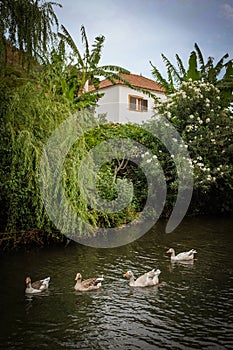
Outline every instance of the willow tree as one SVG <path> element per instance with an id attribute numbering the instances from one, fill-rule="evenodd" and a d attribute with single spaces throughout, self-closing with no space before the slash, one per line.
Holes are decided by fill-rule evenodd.
<path id="1" fill-rule="evenodd" d="M 32 57 L 37 57 L 37 53 L 39 53 L 47 51 L 49 41 L 53 39 L 54 34 L 53 30 L 54 26 L 58 26 L 58 20 L 53 9 L 53 5 L 61 7 L 58 3 L 41 0 L 1 0 L 0 5 L 0 58 L 1 74 L 4 74 L 4 69 L 7 62 L 7 48 L 9 51 L 9 47 L 14 47 L 18 49 L 20 54 L 24 53 L 23 60 L 29 64 Z"/>

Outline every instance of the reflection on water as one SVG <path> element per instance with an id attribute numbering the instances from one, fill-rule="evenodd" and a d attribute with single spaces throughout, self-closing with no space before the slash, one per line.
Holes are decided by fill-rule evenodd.
<path id="1" fill-rule="evenodd" d="M 233 244 L 232 231 L 233 219 L 202 218 L 198 219 L 185 219 L 173 234 L 164 234 L 164 223 L 159 223 L 149 232 L 138 240 L 128 245 L 111 249 L 97 249 L 76 244 L 63 248 L 51 248 L 1 255 L 1 277 L 0 300 L 2 326 L 0 342 L 2 349 L 48 349 L 52 350 L 71 349 L 141 349 L 233 349 Z M 131 269 L 136 277 L 153 268 L 161 270 L 159 286 L 144 288 L 131 288 L 127 279 L 122 274 Z M 101 290 L 82 293 L 74 290 L 75 276 L 78 271 L 82 273 L 84 279 L 104 274 L 104 279 Z M 50 275 L 51 279 L 49 290 L 39 295 L 29 296 L 24 294 L 25 287 L 24 282 L 27 274 L 34 280 Z M 193 248 L 197 250 L 197 261 L 185 262 L 171 262 L 166 250 L 171 246 L 178 252 Z"/>

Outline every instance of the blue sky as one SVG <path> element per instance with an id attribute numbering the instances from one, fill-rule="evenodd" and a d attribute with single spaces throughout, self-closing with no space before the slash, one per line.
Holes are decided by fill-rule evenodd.
<path id="1" fill-rule="evenodd" d="M 95 37 L 101 34 L 106 37 L 102 54 L 101 64 L 111 64 L 121 66 L 136 74 L 141 74 L 152 79 L 150 61 L 165 75 L 166 69 L 161 57 L 162 52 L 173 63 L 177 62 L 174 55 L 178 54 L 186 66 L 190 53 L 194 48 L 195 41 L 199 46 L 205 59 L 210 56 L 214 57 L 216 63 L 225 53 L 229 53 L 231 59 L 233 56 L 233 0 L 132 0 L 56 0 L 63 5 L 61 9 L 54 7 L 60 23 L 64 25 L 82 52 L 82 47 L 80 31 L 81 25 L 84 25 L 90 44 L 92 44 Z"/>

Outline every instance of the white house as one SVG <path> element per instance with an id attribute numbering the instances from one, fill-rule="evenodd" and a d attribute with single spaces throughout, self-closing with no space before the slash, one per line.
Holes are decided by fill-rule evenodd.
<path id="1" fill-rule="evenodd" d="M 96 115 L 105 114 L 108 121 L 111 121 L 115 123 L 126 123 L 130 122 L 139 124 L 143 121 L 149 120 L 153 113 L 154 99 L 145 93 L 133 89 L 125 85 L 125 83 L 119 80 L 118 80 L 114 86 L 109 80 L 106 79 L 101 81 L 99 87 L 99 93 L 105 93 L 103 97 L 99 99 L 98 106 L 95 111 Z M 136 74 L 121 74 L 122 77 L 135 87 L 147 90 L 158 97 L 164 100 L 165 96 L 164 89 L 152 80 Z M 91 86 L 89 90 L 94 90 Z"/>

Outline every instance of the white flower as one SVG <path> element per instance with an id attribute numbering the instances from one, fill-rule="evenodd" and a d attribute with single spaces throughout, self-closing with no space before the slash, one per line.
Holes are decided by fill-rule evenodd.
<path id="1" fill-rule="evenodd" d="M 175 157 L 172 153 L 171 156 L 171 158 L 174 158 Z"/>
<path id="2" fill-rule="evenodd" d="M 209 123 L 210 122 L 210 118 L 207 118 L 206 121 L 206 123 Z"/>
<path id="3" fill-rule="evenodd" d="M 147 159 L 147 163 L 150 163 L 152 160 L 153 159 Z"/>
<path id="4" fill-rule="evenodd" d="M 154 159 L 157 159 L 157 156 L 155 155 L 154 154 L 152 158 Z"/>
<path id="5" fill-rule="evenodd" d="M 195 116 L 191 114 L 189 117 L 191 119 L 195 118 L 193 117 Z"/>
<path id="6" fill-rule="evenodd" d="M 187 125 L 186 128 L 187 131 L 191 131 L 193 127 L 192 125 Z"/>

